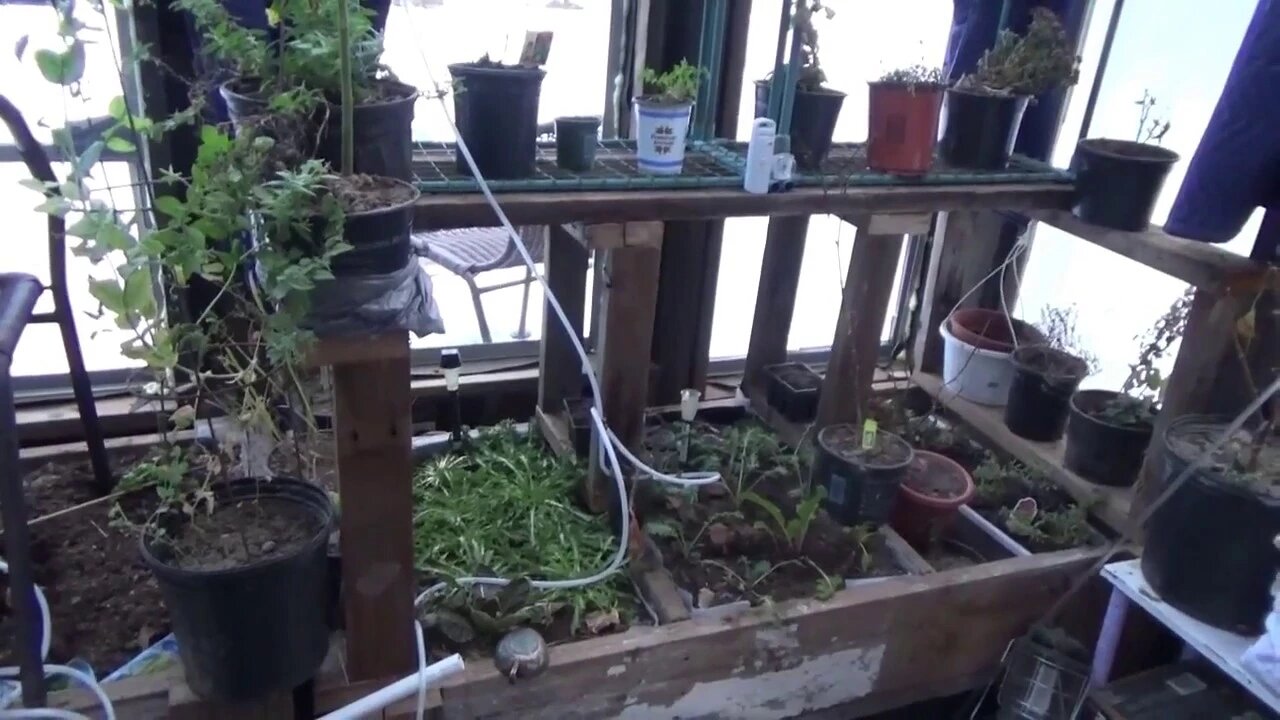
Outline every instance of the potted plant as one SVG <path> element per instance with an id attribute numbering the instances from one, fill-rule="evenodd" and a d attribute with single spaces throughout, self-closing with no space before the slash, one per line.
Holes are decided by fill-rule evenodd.
<path id="1" fill-rule="evenodd" d="M 1147 535 L 1142 561 L 1143 575 L 1164 601 L 1202 622 L 1249 637 L 1260 633 L 1273 602 L 1271 588 L 1280 566 L 1280 551 L 1273 540 L 1280 534 L 1280 440 L 1274 432 L 1280 406 L 1273 398 L 1264 419 L 1254 420 L 1231 436 L 1185 479 L 1165 502 L 1155 508 L 1146 527 Z M 1160 450 L 1163 457 L 1163 487 L 1167 487 L 1216 443 L 1229 426 L 1228 418 L 1186 416 L 1173 421 L 1166 430 Z"/>
<path id="2" fill-rule="evenodd" d="M 975 491 L 974 483 L 968 472 L 956 462 L 940 454 L 917 449 L 901 480 L 897 501 L 892 514 L 892 526 L 914 547 L 924 553 L 936 541 L 944 536 L 954 522 L 960 507 L 971 499 Z"/>
<path id="3" fill-rule="evenodd" d="M 796 84 L 789 129 L 792 151 L 798 168 L 807 171 L 818 171 L 829 152 L 835 128 L 845 97 L 844 93 L 825 87 L 826 77 L 820 65 L 818 53 L 818 34 L 813 24 L 813 16 L 821 11 L 828 20 L 836 14 L 820 0 L 796 0 L 793 17 L 793 41 L 799 45 L 800 65 L 796 77 Z M 769 99 L 775 78 L 768 77 L 755 82 L 755 117 L 769 117 Z"/>
<path id="4" fill-rule="evenodd" d="M 955 311 L 938 329 L 944 340 L 943 382 L 962 398 L 976 403 L 996 406 L 1005 404 L 1014 372 L 1009 358 L 1016 345 L 1044 343 L 1043 335 L 1028 323 L 1006 316 L 1003 312 L 974 308 Z"/>
<path id="5" fill-rule="evenodd" d="M 1141 107 L 1138 128 L 1133 141 L 1103 138 L 1084 139 L 1079 141 L 1071 166 L 1076 175 L 1076 194 L 1072 208 L 1073 214 L 1088 223 L 1125 231 L 1141 231 L 1147 228 L 1166 177 L 1179 158 L 1178 154 L 1159 145 L 1171 127 L 1171 121 L 1150 117 L 1157 100 L 1144 90 L 1143 98 L 1136 102 Z"/>
<path id="6" fill-rule="evenodd" d="M 636 117 L 637 165 L 641 172 L 664 175 L 676 175 L 682 172 L 686 141 L 693 104 L 700 81 L 701 70 L 683 60 L 666 73 L 659 73 L 652 68 L 647 68 L 643 76 L 644 93 L 635 99 Z"/>
<path id="7" fill-rule="evenodd" d="M 470 151 L 480 173 L 488 179 L 519 179 L 533 175 L 536 167 L 537 123 L 541 84 L 546 73 L 537 63 L 509 65 L 493 61 L 487 53 L 476 62 L 448 65 L 453 81 L 455 119 L 460 137 Z M 471 170 L 459 148 L 456 157 L 457 171 L 470 176 Z"/>
<path id="8" fill-rule="evenodd" d="M 850 424 L 838 424 L 825 427 L 818 433 L 811 485 L 826 489 L 822 505 L 832 517 L 847 526 L 868 523 L 878 524 L 888 522 L 898 496 L 898 487 L 912 460 L 913 451 L 910 445 L 896 435 L 870 427 L 861 430 Z"/>
<path id="9" fill-rule="evenodd" d="M 555 127 L 557 165 L 563 169 L 578 172 L 590 171 L 594 163 L 601 121 L 600 117 L 586 116 L 556 117 Z"/>
<path id="10" fill-rule="evenodd" d="M 939 113 L 946 84 L 940 69 L 917 65 L 888 72 L 877 81 L 869 83 L 869 112 L 867 154 L 868 165 L 872 170 L 901 175 L 923 175 L 932 167 L 938 130 Z"/>
<path id="11" fill-rule="evenodd" d="M 1032 440 L 1046 442 L 1059 440 L 1065 431 L 1070 399 L 1083 379 L 1097 368 L 1096 358 L 1082 350 L 1074 328 L 1075 309 L 1045 308 L 1041 326 L 1048 343 L 1020 345 L 1011 355 L 1014 373 L 1010 386 L 1004 417 L 1006 426 L 1017 435 Z"/>
<path id="12" fill-rule="evenodd" d="M 1006 30 L 1001 31 L 993 47 L 985 53 L 974 72 L 965 76 L 953 87 L 946 91 L 939 155 L 947 165 L 960 168 L 1001 169 L 1006 166 L 1013 149 L 1024 112 L 1032 98 L 1056 88 L 1073 85 L 1078 77 L 1078 59 L 1057 17 L 1047 9 L 1035 7 L 1026 35 L 1020 36 Z"/>
<path id="13" fill-rule="evenodd" d="M 766 396 L 768 405 L 779 411 L 788 420 L 799 423 L 812 421 L 815 416 L 822 382 L 822 378 L 805 364 L 797 362 L 790 362 L 763 367 L 766 380 Z"/>
<path id="14" fill-rule="evenodd" d="M 418 90 L 400 81 L 378 64 L 383 42 L 373 27 L 372 12 L 352 3 L 281 2 L 272 6 L 278 29 L 269 34 L 240 26 L 222 3 L 207 0 L 180 0 L 178 7 L 190 13 L 197 31 L 203 36 L 202 52 L 233 75 L 219 89 L 236 130 L 252 124 L 281 142 L 281 147 L 297 147 L 301 160 L 315 155 L 335 166 L 340 163 L 343 67 L 349 67 L 354 89 L 354 134 L 360 150 L 354 172 L 390 177 L 406 181 L 412 181 L 412 123 Z M 350 57 L 340 54 L 337 29 L 340 16 L 350 27 Z"/>
<path id="15" fill-rule="evenodd" d="M 1133 364 L 1120 392 L 1101 390 L 1078 391 L 1071 399 L 1063 466 L 1089 480 L 1105 485 L 1128 486 L 1136 480 L 1152 435 L 1154 420 L 1158 413 L 1157 398 L 1165 380 L 1156 365 L 1183 334 L 1194 292 L 1189 286 L 1143 337 L 1138 360 Z"/>

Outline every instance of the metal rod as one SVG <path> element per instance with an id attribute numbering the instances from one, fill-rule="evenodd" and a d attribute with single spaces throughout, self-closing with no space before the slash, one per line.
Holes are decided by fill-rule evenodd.
<path id="1" fill-rule="evenodd" d="M 777 135 L 789 135 L 790 123 L 795 98 L 796 84 L 799 68 L 801 48 L 800 40 L 795 30 L 793 17 L 792 39 L 788 64 L 786 68 L 781 101 L 780 115 L 777 120 L 778 130 Z M 774 84 L 776 88 L 778 78 L 775 74 Z"/>
<path id="2" fill-rule="evenodd" d="M 1083 139 L 1087 137 L 1089 131 L 1116 34 L 1124 5 L 1124 0 L 1115 0 L 1100 55 L 1094 79 L 1086 103 L 1078 138 Z"/>

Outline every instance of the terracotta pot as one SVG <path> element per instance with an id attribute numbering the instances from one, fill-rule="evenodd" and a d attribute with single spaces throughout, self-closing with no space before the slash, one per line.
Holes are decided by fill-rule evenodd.
<path id="1" fill-rule="evenodd" d="M 869 113 L 867 151 L 868 167 L 877 171 L 902 175 L 923 175 L 932 167 L 944 86 L 940 85 L 871 82 L 869 86 Z"/>
<path id="2" fill-rule="evenodd" d="M 914 547 L 921 551 L 926 551 L 932 542 L 944 536 L 958 514 L 959 508 L 971 499 L 975 491 L 975 486 L 969 474 L 961 465 L 943 455 L 917 449 L 899 485 L 898 498 L 891 520 L 892 527 Z"/>
<path id="3" fill-rule="evenodd" d="M 981 349 L 1010 354 L 1014 348 L 1013 336 L 1010 331 L 1010 320 L 1016 329 L 1018 344 L 1038 344 L 1046 342 L 1046 338 L 1033 326 L 1020 320 L 1009 318 L 1001 311 L 976 308 L 970 308 L 955 311 L 949 318 L 949 329 L 954 336 L 965 343 Z"/>

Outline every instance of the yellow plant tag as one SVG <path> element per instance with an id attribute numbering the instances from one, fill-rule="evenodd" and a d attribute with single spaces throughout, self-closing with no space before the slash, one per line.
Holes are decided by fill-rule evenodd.
<path id="1" fill-rule="evenodd" d="M 878 428 L 878 423 L 873 419 L 867 419 L 864 423 L 863 427 L 862 444 L 862 449 L 869 450 L 875 447 Z"/>

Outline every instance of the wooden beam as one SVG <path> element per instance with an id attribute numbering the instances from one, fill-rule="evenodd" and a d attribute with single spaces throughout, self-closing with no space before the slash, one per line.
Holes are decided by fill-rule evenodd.
<path id="1" fill-rule="evenodd" d="M 352 338 L 344 342 L 382 348 L 387 354 L 378 359 L 366 359 L 356 350 L 333 351 L 325 357 L 361 359 L 333 366 L 337 474 L 341 497 L 340 530 L 343 576 L 342 589 L 347 631 L 347 672 L 352 681 L 406 675 L 416 664 L 415 643 L 412 633 L 415 576 L 413 563 L 410 401 L 407 391 L 410 369 L 407 335 L 395 332 L 394 338 Z"/>
<path id="2" fill-rule="evenodd" d="M 549 301 L 544 300 L 542 343 L 540 347 L 540 370 L 538 390 L 538 406 L 549 412 L 560 412 L 565 398 L 581 396 L 582 362 L 573 346 L 571 336 L 566 331 L 552 309 Z M 547 283 L 573 327 L 578 340 L 582 341 L 588 251 L 560 226 L 552 225 L 550 229 L 545 265 Z"/>
<path id="3" fill-rule="evenodd" d="M 900 235 L 873 235 L 863 229 L 870 226 L 868 217 L 859 220 L 859 231 L 854 243 L 828 366 L 822 385 L 814 431 L 832 424 L 847 422 L 859 422 L 867 416 L 872 392 L 871 387 L 879 357 L 880 340 L 904 238 Z"/>
<path id="4" fill-rule="evenodd" d="M 517 225 L 555 224 L 575 220 L 591 224 L 644 221 L 695 220 L 745 216 L 833 214 L 844 216 L 870 212 L 907 213 L 981 209 L 1027 210 L 1034 208 L 1065 208 L 1070 202 L 1073 186 L 1063 183 L 994 183 L 977 185 L 850 186 L 841 188 L 803 187 L 784 193 L 755 195 L 733 188 L 536 192 L 498 192 L 498 199 L 511 221 Z M 492 211 L 480 193 L 427 193 L 416 203 L 415 230 L 481 226 L 492 222 Z"/>
<path id="5" fill-rule="evenodd" d="M 649 404 L 656 405 L 678 402 L 681 390 L 688 388 L 702 389 L 705 384 L 716 288 L 719 271 L 723 221 L 667 223 L 664 232 L 654 337 L 651 355 L 656 371 L 649 393 Z"/>
<path id="6" fill-rule="evenodd" d="M 662 223 L 630 223 L 624 233 L 638 238 L 648 235 L 648 240 L 629 246 L 606 251 L 601 261 L 604 282 L 599 291 L 601 299 L 601 320 L 597 350 L 600 366 L 601 398 L 608 424 L 626 446 L 639 452 L 643 438 L 643 419 L 648 393 L 650 358 L 656 306 L 661 249 L 652 245 L 655 237 L 660 244 L 663 231 Z M 597 445 L 593 443 L 587 483 L 583 493 L 587 506 L 596 513 L 608 510 L 610 491 L 597 463 Z"/>
<path id="7" fill-rule="evenodd" d="M 744 370 L 743 386 L 750 393 L 756 386 L 763 387 L 763 367 L 785 361 L 789 333 L 793 316 L 810 217 L 803 215 L 770 217 L 768 226 L 749 344 Z"/>

